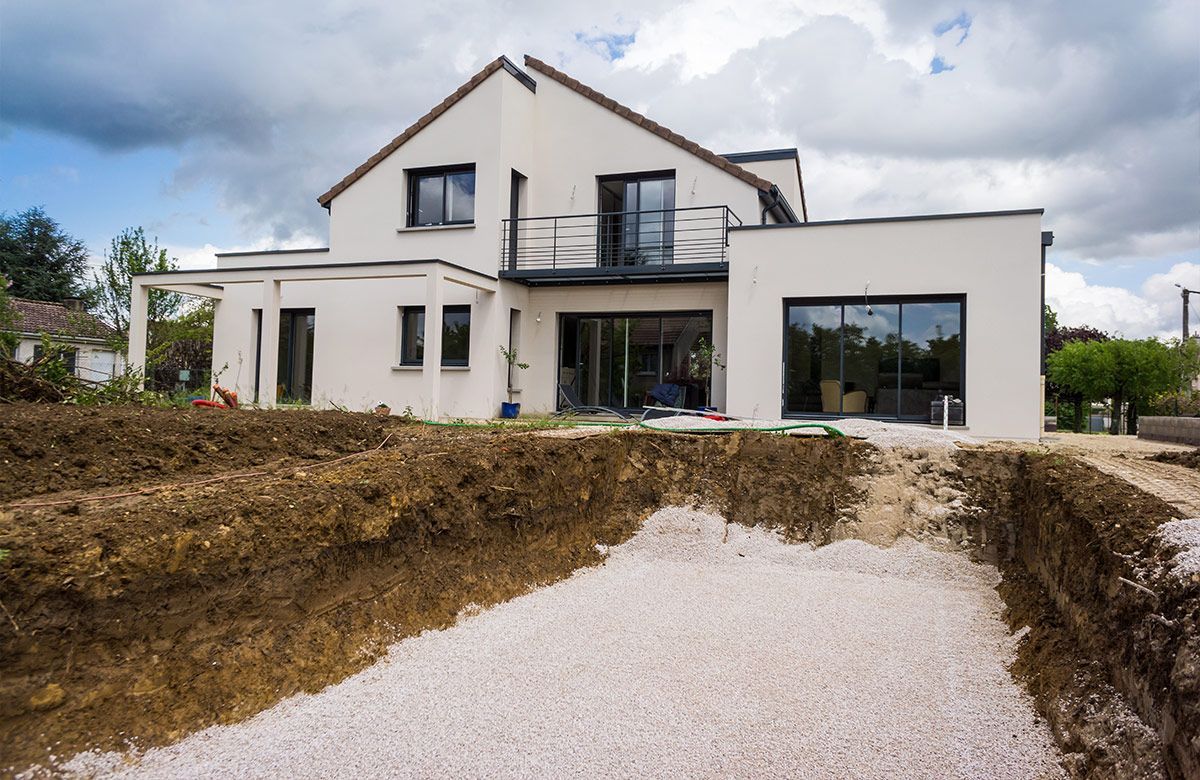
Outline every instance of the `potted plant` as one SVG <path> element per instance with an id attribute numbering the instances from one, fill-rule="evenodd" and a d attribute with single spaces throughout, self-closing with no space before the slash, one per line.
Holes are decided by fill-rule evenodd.
<path id="1" fill-rule="evenodd" d="M 514 419 L 518 417 L 520 410 L 520 403 L 513 403 L 513 367 L 523 370 L 529 368 L 529 364 L 520 362 L 516 347 L 508 348 L 500 344 L 499 350 L 509 369 L 507 387 L 509 401 L 501 403 L 501 419 Z"/>
<path id="2" fill-rule="evenodd" d="M 716 351 L 715 346 L 702 336 L 696 343 L 690 355 L 690 363 L 689 368 L 692 377 L 700 380 L 704 383 L 706 407 L 712 408 L 711 387 L 711 380 L 714 367 L 724 370 L 725 366 L 720 353 Z"/>

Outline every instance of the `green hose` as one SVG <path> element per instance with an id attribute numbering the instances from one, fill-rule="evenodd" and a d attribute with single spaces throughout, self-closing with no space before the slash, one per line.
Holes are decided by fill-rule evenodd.
<path id="1" fill-rule="evenodd" d="M 823 423 L 798 423 L 772 427 L 727 427 L 704 429 L 676 429 L 655 427 L 639 420 L 628 420 L 604 422 L 584 421 L 567 421 L 540 421 L 533 423 L 513 423 L 514 427 L 538 428 L 543 427 L 579 427 L 590 426 L 613 427 L 630 427 L 635 426 L 658 432 L 704 435 L 751 431 L 771 433 L 807 428 L 822 428 L 832 438 L 844 438 L 844 434 L 837 428 Z M 447 422 L 428 420 L 421 420 L 422 424 L 440 427 L 479 428 L 493 429 L 506 427 L 507 423 L 485 423 Z"/>

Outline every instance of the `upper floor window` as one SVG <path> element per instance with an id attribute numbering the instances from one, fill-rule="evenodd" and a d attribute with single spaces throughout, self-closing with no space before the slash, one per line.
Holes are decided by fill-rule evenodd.
<path id="1" fill-rule="evenodd" d="M 475 165 L 470 165 L 415 170 L 409 171 L 409 201 L 407 225 L 411 227 L 465 224 L 471 224 L 474 220 L 475 182 Z"/>

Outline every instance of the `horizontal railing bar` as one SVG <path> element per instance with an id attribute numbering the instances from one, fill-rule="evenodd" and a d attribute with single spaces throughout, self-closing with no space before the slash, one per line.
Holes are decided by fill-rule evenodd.
<path id="1" fill-rule="evenodd" d="M 545 215 L 511 218 L 503 218 L 503 222 L 563 219 L 572 218 L 630 215 L 654 213 L 667 213 L 688 212 L 706 210 L 720 210 L 737 218 L 735 214 L 726 206 L 712 206 L 687 207 L 666 209 L 630 211 L 598 212 L 587 214 L 569 214 Z"/>

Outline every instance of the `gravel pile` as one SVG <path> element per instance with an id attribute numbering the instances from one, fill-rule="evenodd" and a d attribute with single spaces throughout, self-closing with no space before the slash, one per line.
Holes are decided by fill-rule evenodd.
<path id="1" fill-rule="evenodd" d="M 1187 581 L 1196 575 L 1200 575 L 1200 518 L 1169 521 L 1161 525 L 1158 530 L 1160 537 L 1166 544 L 1180 549 L 1171 562 L 1171 571 L 1181 579 Z"/>
<path id="2" fill-rule="evenodd" d="M 959 441 L 972 441 L 970 437 L 953 431 L 943 431 L 936 428 L 898 423 L 890 423 L 858 418 L 845 418 L 836 420 L 822 421 L 850 436 L 864 439 L 880 448 L 954 448 Z M 691 415 L 655 419 L 645 424 L 663 430 L 733 430 L 747 428 L 775 428 L 798 424 L 804 421 L 792 420 L 742 420 L 718 421 Z M 796 429 L 799 433 L 811 429 Z"/>
<path id="3" fill-rule="evenodd" d="M 448 631 L 428 632 L 397 644 L 380 663 L 316 695 L 294 697 L 242 724 L 208 729 L 167 748 L 152 750 L 132 762 L 119 755 L 82 754 L 61 770 L 131 777 L 554 777 L 581 776 L 881 778 L 1017 778 L 1062 776 L 1049 731 L 1006 670 L 1015 642 L 1000 621 L 995 570 L 903 540 L 887 550 L 848 540 L 814 550 L 691 509 L 669 508 L 656 513 L 630 542 L 610 550 L 605 564 L 481 613 L 473 609 Z"/>

